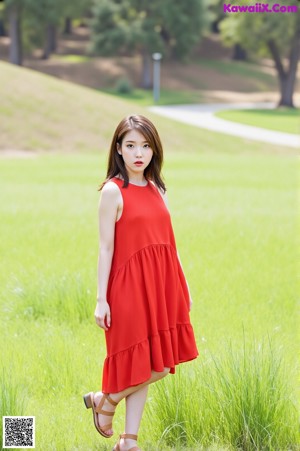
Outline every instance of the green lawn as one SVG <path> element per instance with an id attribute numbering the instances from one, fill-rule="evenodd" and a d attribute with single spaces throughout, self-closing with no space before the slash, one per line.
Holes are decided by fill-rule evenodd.
<path id="1" fill-rule="evenodd" d="M 299 338 L 297 334 L 296 295 L 298 287 L 296 281 L 298 239 L 297 228 L 297 177 L 296 158 L 290 150 L 262 143 L 254 143 L 184 125 L 150 114 L 157 125 L 165 147 L 164 173 L 177 245 L 194 302 L 191 314 L 200 353 L 198 360 L 181 366 L 174 374 L 151 389 L 140 431 L 140 446 L 144 451 L 257 450 L 297 450 L 300 445 L 297 410 L 300 400 L 297 381 Z M 122 116 L 132 111 L 134 104 L 25 70 L 0 64 L 7 85 L 1 87 L 0 127 L 3 133 L 2 148 L 36 150 L 37 156 L 32 158 L 0 158 L 0 237 L 0 324 L 2 349 L 1 358 L 1 415 L 36 415 L 36 450 L 74 451 L 111 450 L 115 441 L 102 439 L 94 428 L 91 412 L 85 409 L 82 399 L 84 392 L 100 390 L 105 346 L 103 333 L 94 323 L 98 242 L 97 210 L 99 195 L 96 189 L 106 174 L 107 151 L 114 128 Z M 124 428 L 124 402 L 118 408 L 114 421 L 115 438 Z M 138 111 L 147 114 L 147 110 L 137 106 Z"/>
<path id="2" fill-rule="evenodd" d="M 280 109 L 270 110 L 269 109 L 263 110 L 258 109 L 234 110 L 227 110 L 216 113 L 216 116 L 228 120 L 240 123 L 272 130 L 295 134 L 300 134 L 300 109 L 296 109 L 278 108 Z"/>
<path id="3" fill-rule="evenodd" d="M 264 72 L 262 66 L 254 63 L 248 62 L 228 60 L 200 59 L 196 62 L 200 65 L 198 66 L 203 66 L 213 70 L 219 73 L 230 77 L 231 76 L 242 79 L 245 78 L 251 78 L 252 88 L 250 82 L 246 91 L 253 92 L 254 90 L 260 92 L 266 91 L 266 89 L 273 90 L 277 90 L 277 82 L 276 77 L 267 72 Z M 205 83 L 205 79 L 203 82 Z"/>
<path id="4" fill-rule="evenodd" d="M 253 401 L 263 418 L 259 420 L 272 435 L 273 445 L 279 440 L 281 450 L 287 449 L 296 436 L 297 424 L 287 400 L 284 405 L 288 412 L 280 413 L 280 405 L 286 397 L 296 396 L 296 355 L 298 351 L 296 304 L 296 260 L 297 240 L 296 221 L 297 201 L 296 196 L 297 178 L 294 158 L 224 153 L 167 153 L 165 172 L 177 245 L 194 300 L 192 315 L 200 356 L 195 362 L 185 364 L 177 375 L 170 376 L 166 384 L 151 388 L 150 397 L 140 433 L 142 450 L 149 451 L 160 448 L 158 444 L 165 436 L 164 449 L 173 442 L 175 449 L 199 450 L 202 446 L 215 445 L 217 449 L 229 449 L 239 425 L 240 411 L 224 414 L 229 423 L 224 431 L 220 430 L 220 399 L 226 395 L 212 359 L 229 359 L 220 363 L 223 376 L 228 375 L 233 387 L 239 388 L 231 372 L 235 365 L 231 368 L 228 345 L 231 340 L 235 357 L 243 350 L 243 339 L 249 347 L 256 341 L 254 357 L 247 353 L 245 357 L 251 367 L 238 378 L 244 387 L 258 383 L 262 385 L 244 393 L 253 415 Z M 16 389 L 18 402 L 10 414 L 36 415 L 38 450 L 95 450 L 107 442 L 95 433 L 90 412 L 83 407 L 82 393 L 100 388 L 102 364 L 105 354 L 104 336 L 94 323 L 93 313 L 95 305 L 97 252 L 98 248 L 97 221 L 98 183 L 104 178 L 106 159 L 104 154 L 42 155 L 35 159 L 7 159 L 1 161 L 0 186 L 2 195 L 1 210 L 1 340 L 6 344 L 2 352 L 2 362 L 6 371 L 2 384 L 9 400 Z M 278 389 L 278 383 L 268 376 L 276 362 L 268 367 L 271 355 L 283 357 L 283 380 L 287 387 Z M 264 406 L 267 390 L 279 396 L 277 411 L 270 406 L 266 411 L 277 412 L 277 417 L 267 428 Z M 125 407 L 122 403 L 115 420 L 115 430 L 121 432 Z M 186 394 L 180 417 L 176 417 L 178 392 Z M 163 397 L 159 386 L 168 397 L 164 405 L 155 405 Z M 266 355 L 263 359 L 258 353 L 265 340 Z M 185 409 L 190 421 L 185 428 L 183 421 Z M 273 344 L 273 355 L 268 350 L 268 339 Z M 289 423 L 288 430 L 281 424 L 283 420 Z M 17 405 L 24 397 L 24 409 Z M 237 406 L 242 394 L 237 390 Z M 167 432 L 174 422 L 178 425 Z M 219 398 L 212 397 L 216 389 Z M 191 383 L 196 385 L 190 394 Z M 209 435 L 215 430 L 215 438 Z M 110 448 L 114 440 L 108 440 Z"/>
<path id="5" fill-rule="evenodd" d="M 159 101 L 156 103 L 159 105 L 190 104 L 203 103 L 203 97 L 199 91 L 170 90 L 162 89 L 160 93 Z M 132 89 L 132 91 L 127 93 L 121 93 L 116 89 L 108 89 L 103 92 L 116 96 L 125 100 L 133 102 L 137 105 L 142 106 L 150 106 L 154 105 L 153 90 L 137 89 Z"/>
<path id="6" fill-rule="evenodd" d="M 79 63 L 84 63 L 89 61 L 92 59 L 91 57 L 86 55 L 69 54 L 67 55 L 52 55 L 51 58 L 54 62 L 55 60 L 64 61 L 70 63 L 78 64 Z"/>

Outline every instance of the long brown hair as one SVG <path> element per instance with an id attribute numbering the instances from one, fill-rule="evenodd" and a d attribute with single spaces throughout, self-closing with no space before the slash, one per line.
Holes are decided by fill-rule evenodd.
<path id="1" fill-rule="evenodd" d="M 123 188 L 127 187 L 129 183 L 129 179 L 127 171 L 125 167 L 123 157 L 117 151 L 117 144 L 121 145 L 124 137 L 126 133 L 134 129 L 140 132 L 145 138 L 149 144 L 153 152 L 152 158 L 148 166 L 145 168 L 144 173 L 145 178 L 154 182 L 156 186 L 166 193 L 166 188 L 161 175 L 161 170 L 163 163 L 163 147 L 158 133 L 153 123 L 145 117 L 141 115 L 131 115 L 126 117 L 120 122 L 115 131 L 111 144 L 108 159 L 108 166 L 106 178 L 97 191 L 101 191 L 106 182 L 117 175 L 121 174 L 124 180 Z"/>

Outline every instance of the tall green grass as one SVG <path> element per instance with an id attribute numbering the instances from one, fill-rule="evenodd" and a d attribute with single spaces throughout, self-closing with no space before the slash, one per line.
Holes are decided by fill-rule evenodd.
<path id="1" fill-rule="evenodd" d="M 17 314 L 29 319 L 36 320 L 46 318 L 50 318 L 58 322 L 79 323 L 90 320 L 91 315 L 89 301 L 91 297 L 91 293 L 80 273 L 78 274 L 55 274 L 49 275 L 41 274 L 37 277 L 33 278 L 26 278 L 21 281 L 15 280 L 11 290 L 10 301 L 11 306 L 10 309 L 12 314 Z"/>
<path id="2" fill-rule="evenodd" d="M 9 364 L 10 363 L 5 361 L 6 365 L 1 367 L 0 380 L 1 393 L 0 400 L 0 412 L 1 422 L 2 424 L 2 416 L 19 416 L 23 415 L 25 408 L 25 397 L 23 391 L 25 387 L 21 385 L 16 373 Z M 0 441 L 1 450 L 2 449 L 3 437 L 3 428 L 1 423 Z"/>
<path id="3" fill-rule="evenodd" d="M 186 372 L 184 368 L 180 368 L 176 377 L 169 376 L 155 386 L 153 397 L 148 407 L 147 414 L 163 450 L 165 446 L 192 447 L 196 449 L 205 449 L 213 444 L 235 450 L 286 450 L 299 449 L 299 419 L 288 374 L 283 357 L 270 341 L 267 343 L 254 341 L 239 347 L 231 344 L 221 348 L 218 355 L 210 355 Z"/>

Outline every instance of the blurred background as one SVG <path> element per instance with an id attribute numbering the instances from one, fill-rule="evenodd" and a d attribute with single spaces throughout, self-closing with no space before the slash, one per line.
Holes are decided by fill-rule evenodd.
<path id="1" fill-rule="evenodd" d="M 219 0 L 162 1 L 108 0 L 5 0 L 0 3 L 0 59 L 30 68 L 96 89 L 127 97 L 145 105 L 152 103 L 152 96 L 149 90 L 152 86 L 152 54 L 159 51 L 162 55 L 161 104 L 257 101 L 272 101 L 288 107 L 299 106 L 299 73 L 297 76 L 297 65 L 299 58 L 299 13 L 281 13 L 273 14 L 224 12 L 224 3 Z M 300 4 L 293 0 L 288 3 L 295 8 Z"/>

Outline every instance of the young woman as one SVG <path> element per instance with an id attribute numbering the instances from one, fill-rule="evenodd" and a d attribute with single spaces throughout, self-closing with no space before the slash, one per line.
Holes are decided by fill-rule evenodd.
<path id="1" fill-rule="evenodd" d="M 102 191 L 99 206 L 99 225 L 100 243 L 98 265 L 98 287 L 95 319 L 98 326 L 105 330 L 107 353 L 103 369 L 102 392 L 91 392 L 83 396 L 86 408 L 92 408 L 95 427 L 101 435 L 108 438 L 113 435 L 112 418 L 117 405 L 122 399 L 126 399 L 126 412 L 125 431 L 114 448 L 115 451 L 139 451 L 136 441 L 149 384 L 158 381 L 168 374 L 175 372 L 175 365 L 196 358 L 198 354 L 189 314 L 192 301 L 178 255 L 167 202 L 166 188 L 161 176 L 163 153 L 161 141 L 153 122 L 142 116 L 137 115 L 124 118 L 117 127 L 112 140 L 109 156 L 107 178 L 100 187 Z"/>

